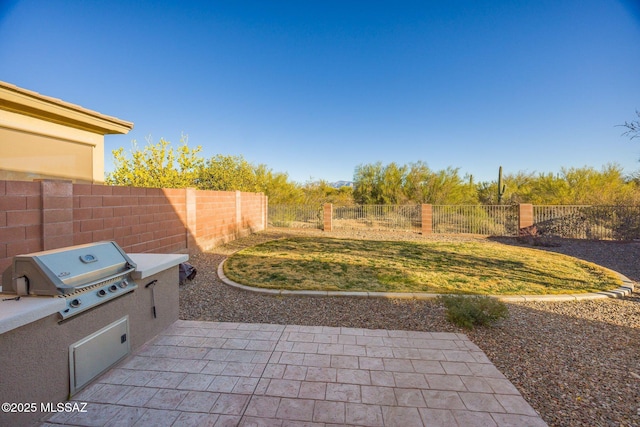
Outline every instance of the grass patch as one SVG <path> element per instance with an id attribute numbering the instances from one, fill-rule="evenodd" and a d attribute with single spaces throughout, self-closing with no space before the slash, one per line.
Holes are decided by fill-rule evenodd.
<path id="1" fill-rule="evenodd" d="M 490 295 L 585 293 L 613 289 L 621 285 L 621 280 L 611 271 L 591 263 L 560 254 L 490 242 L 454 242 L 381 241 L 316 237 L 296 237 L 267 242 L 238 252 L 225 261 L 225 274 L 234 281 L 251 286 L 274 289 L 299 290 L 324 290 L 386 292 L 417 292 Z"/>

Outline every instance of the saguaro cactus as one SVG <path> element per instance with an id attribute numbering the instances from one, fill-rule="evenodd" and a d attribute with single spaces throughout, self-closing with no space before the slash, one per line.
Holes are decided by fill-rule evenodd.
<path id="1" fill-rule="evenodd" d="M 498 204 L 502 204 L 502 199 L 504 195 L 506 188 L 506 184 L 503 183 L 502 170 L 502 166 L 499 167 L 498 185 L 498 189 L 497 193 L 498 197 Z"/>

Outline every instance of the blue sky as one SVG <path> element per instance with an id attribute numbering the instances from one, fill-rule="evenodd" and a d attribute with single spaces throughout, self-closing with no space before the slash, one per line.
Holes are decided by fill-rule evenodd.
<path id="1" fill-rule="evenodd" d="M 640 169 L 640 143 L 621 136 L 624 129 L 616 125 L 635 119 L 640 106 L 640 4 L 633 0 L 447 1 L 329 1 L 176 1 L 0 0 L 0 80 L 135 123 L 129 135 L 106 136 L 106 170 L 112 169 L 111 150 L 120 147 L 130 148 L 133 138 L 144 146 L 146 137 L 164 138 L 178 145 L 181 133 L 189 134 L 189 146 L 202 145 L 205 158 L 219 154 L 243 155 L 248 161 L 288 174 L 292 180 L 351 180 L 356 165 L 376 162 L 405 164 L 421 160 L 435 171 L 451 166 L 480 180 L 494 180 L 501 164 L 506 172 L 557 172 L 563 167 L 601 166 L 617 162 L 628 174 Z"/>

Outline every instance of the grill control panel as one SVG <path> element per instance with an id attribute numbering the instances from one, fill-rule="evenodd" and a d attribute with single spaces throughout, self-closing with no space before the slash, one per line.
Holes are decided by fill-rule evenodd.
<path id="1" fill-rule="evenodd" d="M 87 310 L 93 307 L 130 292 L 137 289 L 137 283 L 128 280 L 126 277 L 120 277 L 93 286 L 89 288 L 85 288 L 81 291 L 75 293 L 59 296 L 65 298 L 67 302 L 67 307 L 63 310 L 59 312 L 63 320 Z"/>

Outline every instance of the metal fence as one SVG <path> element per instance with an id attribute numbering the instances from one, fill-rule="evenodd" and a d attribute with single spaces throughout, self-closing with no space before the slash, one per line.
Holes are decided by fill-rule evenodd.
<path id="1" fill-rule="evenodd" d="M 640 238 L 640 206 L 545 206 L 537 205 L 533 207 L 534 217 L 534 223 L 537 234 L 542 235 L 555 236 L 567 238 L 612 240 L 631 240 Z"/>
<path id="2" fill-rule="evenodd" d="M 334 206 L 333 211 L 333 229 L 353 229 L 386 230 L 421 232 L 421 205 L 358 205 L 356 206 Z"/>
<path id="3" fill-rule="evenodd" d="M 314 228 L 321 229 L 323 226 L 323 211 L 322 206 L 302 205 L 270 205 L 268 208 L 268 226 L 275 227 L 300 228 Z"/>
<path id="4" fill-rule="evenodd" d="M 537 235 L 584 239 L 629 240 L 640 239 L 640 206 L 549 206 L 533 205 L 534 225 L 529 231 Z M 473 234 L 500 236 L 517 236 L 519 232 L 518 205 L 432 205 L 432 233 Z M 393 230 L 421 233 L 422 219 L 421 205 L 358 205 L 356 206 L 333 206 L 333 229 Z M 323 229 L 323 206 L 299 205 L 269 205 L 268 224 L 272 227 L 307 228 Z"/>
<path id="5" fill-rule="evenodd" d="M 432 210 L 433 221 L 432 225 L 434 233 L 443 233 L 462 234 L 466 233 L 499 236 L 514 236 L 518 234 L 518 208 L 514 205 L 433 205 Z"/>

